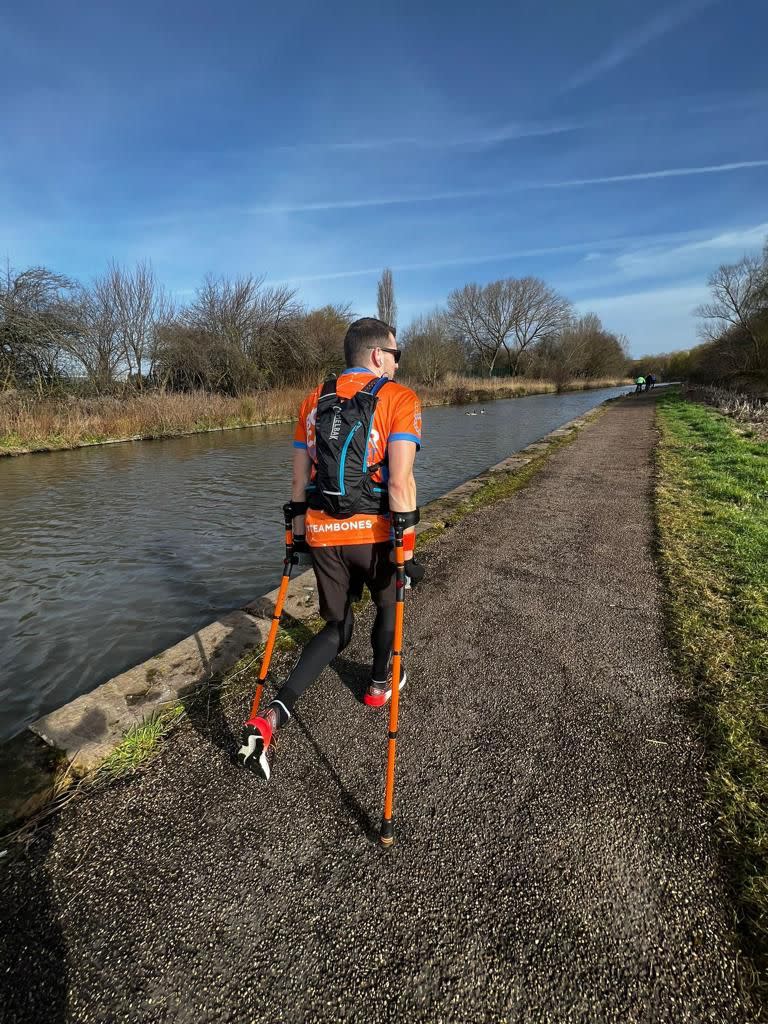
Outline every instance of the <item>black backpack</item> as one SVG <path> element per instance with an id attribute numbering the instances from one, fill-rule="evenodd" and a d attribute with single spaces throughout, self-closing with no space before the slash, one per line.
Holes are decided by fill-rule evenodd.
<path id="1" fill-rule="evenodd" d="M 326 380 L 318 400 L 315 428 L 316 436 L 316 473 L 313 487 L 308 490 L 307 497 L 310 507 L 322 510 L 336 518 L 345 518 L 359 513 L 386 514 L 389 510 L 386 488 L 372 483 L 371 476 L 385 464 L 386 458 L 373 465 L 368 465 L 368 444 L 379 392 L 388 381 L 385 376 L 374 379 L 349 399 L 337 396 L 335 379 Z"/>

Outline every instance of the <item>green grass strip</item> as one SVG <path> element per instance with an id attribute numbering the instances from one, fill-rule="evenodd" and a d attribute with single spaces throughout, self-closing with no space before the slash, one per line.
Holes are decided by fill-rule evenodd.
<path id="1" fill-rule="evenodd" d="M 656 504 L 659 553 L 666 589 L 666 612 L 673 652 L 679 671 L 692 688 L 695 713 L 702 727 L 709 751 L 709 797 L 714 808 L 721 849 L 745 946 L 762 978 L 762 997 L 768 995 L 766 972 L 768 965 L 768 446 L 750 438 L 731 421 L 709 407 L 687 402 L 673 393 L 659 401 L 658 420 L 661 436 L 657 457 L 658 478 Z"/>
<path id="2" fill-rule="evenodd" d="M 185 716 L 185 708 L 181 703 L 157 711 L 148 718 L 128 731 L 118 747 L 106 757 L 97 770 L 97 775 L 102 778 L 113 779 L 134 771 L 157 753 L 161 739 Z"/>

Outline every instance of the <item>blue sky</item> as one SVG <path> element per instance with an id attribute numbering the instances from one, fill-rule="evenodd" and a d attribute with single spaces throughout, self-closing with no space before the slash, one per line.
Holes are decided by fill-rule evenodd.
<path id="1" fill-rule="evenodd" d="M 760 247 L 768 231 L 768 5 L 762 0 L 583 0 L 519 0 L 515 4 L 307 2 L 264 6 L 235 0 L 71 5 L 42 1 L 0 13 L 0 255 L 18 267 L 38 262 L 86 280 L 112 259 L 125 263 L 148 257 L 161 278 L 183 301 L 207 272 L 231 276 L 248 272 L 295 284 L 307 304 L 349 301 L 360 315 L 374 312 L 377 274 L 388 264 L 394 272 L 401 324 L 444 301 L 453 287 L 510 276 L 539 275 L 628 337 L 633 354 L 688 347 L 697 341 L 692 308 L 705 297 L 707 272 Z"/>

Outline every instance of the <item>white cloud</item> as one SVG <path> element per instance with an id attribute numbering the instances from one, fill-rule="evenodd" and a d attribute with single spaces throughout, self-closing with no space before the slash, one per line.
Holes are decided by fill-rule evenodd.
<path id="1" fill-rule="evenodd" d="M 656 245 L 623 253 L 616 257 L 615 264 L 622 274 L 628 278 L 665 275 L 671 273 L 687 273 L 698 267 L 708 267 L 712 264 L 739 257 L 745 252 L 760 248 L 768 235 L 768 222 L 762 222 L 749 227 L 725 230 L 720 233 L 666 248 Z"/>
<path id="2" fill-rule="evenodd" d="M 760 159 L 694 167 L 669 168 L 643 172 L 579 179 L 568 179 L 550 182 L 521 182 L 511 186 L 474 190 L 426 193 L 419 195 L 399 195 L 364 198 L 250 206 L 245 212 L 254 215 L 277 215 L 297 213 L 340 210 L 489 198 L 515 194 L 519 192 L 543 189 L 564 189 L 588 186 L 731 172 L 741 170 L 768 167 L 768 159 Z"/>
<path id="3" fill-rule="evenodd" d="M 409 148 L 427 150 L 486 147 L 521 139 L 552 136 L 571 132 L 604 128 L 614 124 L 625 126 L 629 123 L 640 123 L 700 115 L 710 115 L 744 109 L 762 112 L 768 99 L 768 93 L 764 89 L 750 92 L 741 91 L 737 94 L 710 93 L 680 94 L 660 102 L 611 104 L 586 117 L 557 117 L 535 120 L 518 120 L 483 129 L 467 129 L 463 124 L 460 128 L 450 119 L 447 127 L 436 129 L 433 122 L 426 120 L 424 130 L 418 134 L 384 137 L 363 135 L 346 139 L 299 140 L 295 142 L 261 145 L 258 150 L 267 149 L 282 153 L 305 152 L 311 153 L 360 152 Z M 484 114 L 477 114 L 473 120 L 481 121 Z M 245 157 L 247 149 L 241 155 Z"/>
<path id="4" fill-rule="evenodd" d="M 691 270 L 687 264 L 701 262 L 690 258 L 697 254 L 703 256 L 707 268 L 713 261 L 713 253 L 719 252 L 725 257 L 729 249 L 736 251 L 762 244 L 768 232 L 768 222 L 749 227 L 724 230 L 717 234 L 702 237 L 700 232 L 679 232 L 658 234 L 644 237 L 630 236 L 596 239 L 545 247 L 534 247 L 510 251 L 481 254 L 466 254 L 459 257 L 394 264 L 391 269 L 398 273 L 478 266 L 539 256 L 587 252 L 580 260 L 580 264 L 604 261 L 619 272 L 602 277 L 600 284 L 606 287 L 621 285 L 626 279 L 667 276 Z M 380 265 L 361 268 L 352 268 L 319 273 L 296 274 L 281 278 L 276 277 L 267 282 L 297 284 L 378 276 L 382 270 Z M 567 292 L 584 287 L 584 281 L 558 282 L 558 287 Z M 624 250 L 617 255 L 616 249 Z"/>
<path id="5" fill-rule="evenodd" d="M 301 142 L 271 147 L 281 151 L 295 151 L 299 150 L 339 152 L 352 151 L 372 151 L 402 147 L 430 149 L 487 146 L 520 139 L 555 135 L 578 130 L 588 126 L 589 121 L 569 119 L 556 119 L 548 121 L 518 121 L 485 131 L 438 135 L 426 133 L 422 135 L 384 138 L 376 137 L 339 141 Z"/>
<path id="6" fill-rule="evenodd" d="M 677 286 L 609 296 L 594 296 L 578 300 L 575 304 L 580 312 L 595 311 L 608 329 L 628 336 L 632 356 L 691 348 L 698 341 L 696 333 L 697 322 L 691 311 L 707 298 L 708 292 L 704 282 L 694 281 Z"/>
<path id="7" fill-rule="evenodd" d="M 669 178 L 721 173 L 746 169 L 768 167 L 768 160 L 762 160 L 743 161 L 694 167 L 671 168 L 651 171 L 581 179 L 567 179 L 562 181 L 549 183 L 545 182 L 523 186 L 527 188 L 567 188 L 594 185 Z"/>
<path id="8" fill-rule="evenodd" d="M 644 25 L 638 27 L 613 43 L 606 51 L 575 74 L 566 83 L 563 91 L 568 91 L 582 86 L 621 65 L 654 40 L 674 30 L 719 0 L 686 0 L 674 7 L 661 12 Z"/>
<path id="9" fill-rule="evenodd" d="M 393 272 L 409 272 L 425 270 L 433 270 L 478 265 L 514 260 L 533 256 L 577 252 L 596 243 L 586 241 L 556 246 L 533 248 L 482 255 L 466 255 L 462 257 L 419 262 L 404 263 L 390 266 Z M 319 274 L 299 275 L 286 279 L 280 279 L 280 283 L 296 283 L 380 275 L 381 266 L 367 268 L 344 270 Z M 628 238 L 600 241 L 601 245 L 618 245 L 627 244 Z M 272 283 L 279 283 L 275 279 Z"/>
<path id="10" fill-rule="evenodd" d="M 253 215 L 265 214 L 269 215 L 353 209 L 458 200 L 462 199 L 494 196 L 500 193 L 496 190 L 441 192 L 409 196 L 404 195 L 342 200 L 331 200 L 312 202 L 279 204 L 251 207 L 245 211 Z"/>

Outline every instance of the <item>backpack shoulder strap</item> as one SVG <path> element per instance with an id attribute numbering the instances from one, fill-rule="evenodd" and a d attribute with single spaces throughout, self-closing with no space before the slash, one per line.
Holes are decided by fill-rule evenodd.
<path id="1" fill-rule="evenodd" d="M 384 376 L 380 377 L 374 378 L 359 391 L 358 394 L 366 394 L 374 396 L 378 394 L 385 384 L 389 383 L 389 378 Z"/>
<path id="2" fill-rule="evenodd" d="M 335 378 L 329 378 L 324 383 L 318 399 L 318 403 L 323 400 L 336 395 L 336 388 L 337 382 Z"/>
<path id="3" fill-rule="evenodd" d="M 366 389 L 373 397 L 377 396 L 379 391 L 387 384 L 392 382 L 388 377 L 382 376 L 369 383 Z M 385 452 L 384 457 L 378 462 L 372 465 L 368 466 L 366 471 L 370 476 L 388 464 L 388 453 Z"/>

